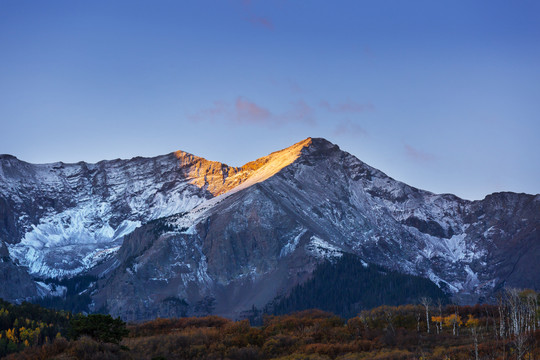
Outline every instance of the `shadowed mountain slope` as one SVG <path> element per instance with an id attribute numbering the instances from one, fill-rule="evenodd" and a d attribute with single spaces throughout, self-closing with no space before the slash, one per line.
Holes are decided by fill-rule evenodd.
<path id="1" fill-rule="evenodd" d="M 0 213 L 5 213 L 1 240 L 10 251 L 5 264 L 41 277 L 66 276 L 89 272 L 102 278 L 90 288 L 95 308 L 104 307 L 128 320 L 145 319 L 157 316 L 175 316 L 186 311 L 193 314 L 211 312 L 234 317 L 253 306 L 262 307 L 278 295 L 287 294 L 293 286 L 306 280 L 321 261 L 352 253 L 367 261 L 401 272 L 426 277 L 460 301 L 471 302 L 491 296 L 501 285 L 539 288 L 540 269 L 535 259 L 539 254 L 540 195 L 494 193 L 481 201 L 467 201 L 450 194 L 437 195 L 396 181 L 325 140 L 309 138 L 288 148 L 237 168 L 179 152 L 150 159 L 139 158 L 97 163 L 31 165 L 10 157 L 1 159 Z M 29 283 L 26 297 L 48 292 L 46 287 Z"/>

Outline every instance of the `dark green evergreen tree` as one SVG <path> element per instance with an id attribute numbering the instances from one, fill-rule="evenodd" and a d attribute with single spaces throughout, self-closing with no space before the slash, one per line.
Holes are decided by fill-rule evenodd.
<path id="1" fill-rule="evenodd" d="M 358 256 L 344 253 L 342 257 L 321 263 L 316 269 L 309 280 L 302 284 L 295 286 L 288 296 L 275 300 L 273 306 L 273 314 L 285 314 L 297 311 L 315 308 L 331 312 L 347 318 L 355 316 L 362 310 L 376 307 L 382 305 L 397 305 L 417 303 L 421 297 L 428 297 L 434 299 L 441 299 L 444 304 L 448 301 L 448 296 L 430 280 L 416 276 L 395 272 L 373 264 L 366 264 Z"/>
<path id="2" fill-rule="evenodd" d="M 118 344 L 122 339 L 123 337 L 128 335 L 129 331 L 127 330 L 125 322 L 118 318 L 114 319 L 111 315 L 96 314 L 92 314 L 87 316 L 83 315 L 79 315 L 71 320 L 69 335 L 72 339 L 77 339 L 83 335 L 87 335 L 98 341 Z"/>

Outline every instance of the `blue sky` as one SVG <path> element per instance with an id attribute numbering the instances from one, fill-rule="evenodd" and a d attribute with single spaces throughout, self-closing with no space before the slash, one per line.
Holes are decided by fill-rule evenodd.
<path id="1" fill-rule="evenodd" d="M 324 137 L 369 164 L 406 183 L 438 193 L 449 192 L 468 199 L 480 199 L 494 191 L 540 193 L 540 1 L 286 1 L 282 0 L 158 1 L 46 1 L 0 0 L 0 153 L 8 153 L 33 163 L 61 161 L 70 162 L 159 155 L 179 149 L 237 166 L 308 137 Z"/>

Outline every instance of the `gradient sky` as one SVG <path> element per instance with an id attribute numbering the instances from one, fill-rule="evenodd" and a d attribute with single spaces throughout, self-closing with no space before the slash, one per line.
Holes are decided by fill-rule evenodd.
<path id="1" fill-rule="evenodd" d="M 232 165 L 240 165 L 309 137 L 324 137 L 365 162 L 406 183 L 438 193 L 453 193 L 468 199 L 480 199 L 494 191 L 540 193 L 540 2 L 536 0 L 394 1 L 294 1 L 274 0 L 158 1 L 0 0 L 0 153 L 10 153 L 27 162 L 73 162 L 165 154 L 179 149 Z"/>

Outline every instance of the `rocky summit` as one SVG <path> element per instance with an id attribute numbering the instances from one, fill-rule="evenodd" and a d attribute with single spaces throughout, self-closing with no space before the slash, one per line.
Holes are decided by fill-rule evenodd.
<path id="1" fill-rule="evenodd" d="M 285 295 L 296 285 L 308 279 L 318 263 L 352 252 L 368 263 L 429 279 L 459 302 L 487 301 L 502 287 L 540 288 L 540 195 L 495 193 L 480 201 L 468 201 L 449 194 L 435 194 L 412 187 L 389 177 L 324 139 L 308 138 L 290 147 L 239 167 L 231 167 L 180 151 L 157 157 L 70 164 L 30 164 L 9 155 L 0 155 L 0 297 L 14 302 L 64 294 L 67 289 L 58 282 L 87 275 L 95 279 L 78 290 L 90 298 L 90 310 L 104 309 L 127 320 L 138 320 L 187 314 L 212 313 L 234 317 L 253 307 L 263 307 L 280 295 Z"/>

